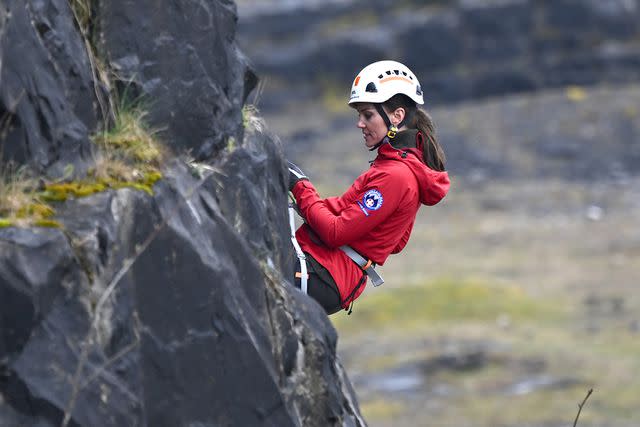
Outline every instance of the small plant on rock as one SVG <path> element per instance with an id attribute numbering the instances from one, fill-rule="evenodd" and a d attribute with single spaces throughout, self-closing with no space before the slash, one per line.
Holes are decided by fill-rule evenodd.
<path id="1" fill-rule="evenodd" d="M 89 25 L 91 18 L 91 9 L 90 0 L 69 0 L 70 7 L 77 21 L 80 28 L 83 33 L 88 33 L 87 29 Z"/>
<path id="2" fill-rule="evenodd" d="M 114 126 L 111 130 L 97 135 L 93 138 L 94 142 L 98 144 L 103 154 L 115 159 L 119 159 L 142 166 L 146 165 L 153 166 L 159 165 L 164 155 L 161 145 L 156 141 L 155 132 L 149 129 L 145 123 L 144 119 L 146 115 L 146 111 L 138 107 L 125 107 L 120 109 L 116 114 Z"/>
<path id="3" fill-rule="evenodd" d="M 129 105 L 120 108 L 116 113 L 113 127 L 109 130 L 99 133 L 92 138 L 97 147 L 93 166 L 89 168 L 87 177 L 77 181 L 45 184 L 44 200 L 53 201 L 63 201 L 70 197 L 83 197 L 109 189 L 117 189 L 126 187 L 133 188 L 152 194 L 152 185 L 163 176 L 159 169 L 165 157 L 165 150 L 155 137 L 155 132 L 151 131 L 144 121 L 146 113 L 142 108 Z"/>
<path id="4" fill-rule="evenodd" d="M 249 133 L 255 132 L 260 133 L 264 131 L 266 127 L 264 120 L 259 116 L 259 112 L 256 106 L 251 104 L 247 104 L 243 106 L 242 112 L 243 126 Z"/>
<path id="5" fill-rule="evenodd" d="M 10 162 L 6 164 L 0 164 L 0 227 L 17 226 L 27 227 L 32 226 L 59 227 L 58 223 L 51 219 L 55 212 L 52 207 L 42 201 L 37 190 L 37 183 L 35 179 L 31 178 L 25 168 L 18 168 Z"/>

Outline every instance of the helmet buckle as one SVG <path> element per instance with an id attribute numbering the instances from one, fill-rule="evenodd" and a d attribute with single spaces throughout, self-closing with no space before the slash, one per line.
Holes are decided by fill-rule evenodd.
<path id="1" fill-rule="evenodd" d="M 395 125 L 391 125 L 387 133 L 387 136 L 391 139 L 395 138 L 396 134 L 398 133 L 398 129 Z"/>

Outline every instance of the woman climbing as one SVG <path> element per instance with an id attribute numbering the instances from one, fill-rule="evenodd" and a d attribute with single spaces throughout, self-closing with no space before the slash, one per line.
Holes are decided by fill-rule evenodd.
<path id="1" fill-rule="evenodd" d="M 368 276 L 376 286 L 383 281 L 375 272 L 374 266 L 383 265 L 390 254 L 399 253 L 408 242 L 417 212 L 422 204 L 433 206 L 445 197 L 451 184 L 445 168 L 445 155 L 435 136 L 433 123 L 429 115 L 418 106 L 424 103 L 422 90 L 417 78 L 405 65 L 394 61 L 379 61 L 366 66 L 356 77 L 352 86 L 349 104 L 358 114 L 357 127 L 362 131 L 365 145 L 370 151 L 377 150 L 377 155 L 370 168 L 360 175 L 342 196 L 322 199 L 304 173 L 295 164 L 289 163 L 289 189 L 295 198 L 298 212 L 305 222 L 295 233 L 298 256 L 295 284 L 320 303 L 329 315 L 343 308 L 351 310 L 355 300 L 363 292 Z"/>

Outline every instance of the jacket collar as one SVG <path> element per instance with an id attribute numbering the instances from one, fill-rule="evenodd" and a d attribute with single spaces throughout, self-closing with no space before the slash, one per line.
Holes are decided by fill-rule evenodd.
<path id="1" fill-rule="evenodd" d="M 385 138 L 388 143 L 383 143 L 378 149 L 378 154 L 377 158 L 384 159 L 388 159 L 392 158 L 395 159 L 406 158 L 408 154 L 411 154 L 422 162 L 422 153 L 416 146 L 416 140 L 419 130 L 415 129 L 409 129 L 397 133 L 396 137 L 392 140 Z"/>

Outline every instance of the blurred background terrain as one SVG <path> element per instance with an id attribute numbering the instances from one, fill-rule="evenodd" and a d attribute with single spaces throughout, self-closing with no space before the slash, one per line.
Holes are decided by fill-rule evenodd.
<path id="1" fill-rule="evenodd" d="M 281 138 L 288 156 L 306 171 L 323 196 L 340 195 L 367 166 L 373 155 L 365 150 L 353 111 L 346 106 L 352 79 L 368 63 L 383 59 L 397 59 L 410 67 L 421 80 L 428 110 L 435 120 L 454 185 L 443 203 L 420 211 L 409 246 L 381 269 L 387 283 L 379 289 L 368 288 L 350 316 L 340 313 L 331 318 L 340 335 L 339 352 L 356 389 L 363 413 L 371 426 L 567 426 L 573 423 L 578 405 L 590 387 L 595 389 L 580 417 L 580 426 L 638 426 L 640 419 L 640 300 L 637 289 L 640 275 L 640 3 L 636 0 L 280 1 L 238 1 L 240 44 L 262 81 L 250 99 L 262 113 L 270 130 Z"/>

